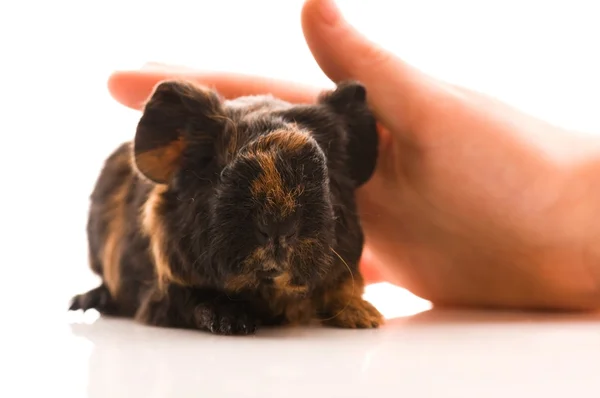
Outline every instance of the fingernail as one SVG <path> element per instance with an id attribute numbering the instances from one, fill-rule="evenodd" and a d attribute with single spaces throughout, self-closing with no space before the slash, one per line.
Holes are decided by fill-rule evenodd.
<path id="1" fill-rule="evenodd" d="M 333 25 L 340 19 L 341 15 L 340 11 L 337 5 L 334 0 L 320 0 L 320 13 L 322 18 L 325 23 L 329 25 Z"/>

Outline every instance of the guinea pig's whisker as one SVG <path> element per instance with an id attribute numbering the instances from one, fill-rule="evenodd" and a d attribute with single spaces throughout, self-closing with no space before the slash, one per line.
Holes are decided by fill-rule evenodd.
<path id="1" fill-rule="evenodd" d="M 330 247 L 331 251 L 339 258 L 346 267 L 351 277 L 352 283 L 352 292 L 350 296 L 349 297 L 348 301 L 343 308 L 334 315 L 332 317 L 323 319 L 321 320 L 325 321 L 330 320 L 335 318 L 345 311 L 348 307 L 354 295 L 355 287 L 355 282 L 353 274 L 351 269 L 345 260 L 334 249 Z"/>

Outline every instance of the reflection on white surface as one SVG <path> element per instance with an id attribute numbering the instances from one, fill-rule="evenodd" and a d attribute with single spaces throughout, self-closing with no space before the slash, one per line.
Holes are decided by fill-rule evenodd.
<path id="1" fill-rule="evenodd" d="M 11 350 L 28 356 L 27 365 L 0 385 L 0 397 L 43 396 L 56 393 L 63 397 L 232 397 L 305 397 L 315 395 L 325 397 L 372 397 L 381 396 L 466 397 L 504 398 L 517 389 L 520 396 L 535 397 L 595 396 L 591 392 L 600 390 L 600 380 L 597 376 L 597 359 L 600 354 L 600 315 L 560 315 L 513 313 L 489 313 L 470 311 L 445 311 L 432 309 L 416 315 L 394 318 L 379 330 L 343 330 L 317 327 L 260 329 L 256 336 L 236 337 L 217 336 L 202 332 L 147 327 L 127 320 L 99 318 L 94 311 L 64 315 L 57 312 L 52 323 L 40 326 L 37 338 L 26 341 L 22 338 Z M 17 386 L 21 394 L 9 394 L 10 388 Z M 30 378 L 31 371 L 37 375 L 34 382 Z"/>
<path id="2" fill-rule="evenodd" d="M 42 313 L 23 308 L 17 324 L 8 328 L 9 333 L 2 341 L 0 364 L 9 376 L 0 383 L 0 397 L 36 397 L 57 394 L 61 397 L 125 398 L 144 397 L 307 397 L 376 397 L 380 396 L 505 398 L 519 390 L 519 397 L 596 397 L 592 392 L 600 391 L 600 380 L 597 376 L 597 361 L 600 356 L 600 314 L 533 314 L 514 312 L 455 311 L 434 309 L 418 311 L 425 303 L 400 292 L 394 305 L 416 314 L 393 317 L 379 330 L 344 330 L 320 327 L 260 329 L 255 336 L 231 337 L 217 336 L 204 332 L 157 328 L 137 324 L 129 320 L 102 318 L 95 311 L 67 313 L 66 306 L 48 308 Z"/>
<path id="3" fill-rule="evenodd" d="M 396 286 L 392 284 L 383 282 L 365 286 L 365 291 L 363 298 L 372 303 L 382 314 L 387 319 L 411 315 L 431 309 L 432 307 L 431 303 L 416 296 L 405 289 Z"/>

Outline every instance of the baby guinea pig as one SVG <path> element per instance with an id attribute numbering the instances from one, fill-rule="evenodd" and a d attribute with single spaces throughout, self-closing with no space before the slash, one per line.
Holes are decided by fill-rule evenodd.
<path id="1" fill-rule="evenodd" d="M 122 145 L 107 158 L 92 194 L 87 230 L 90 268 L 103 279 L 101 285 L 72 299 L 71 310 L 96 308 L 103 315 L 130 317 L 147 325 L 205 330 L 218 334 L 252 334 L 261 325 L 305 324 L 314 321 L 340 328 L 373 328 L 383 324 L 383 316 L 361 297 L 365 286 L 357 265 L 363 251 L 363 234 L 355 203 L 355 190 L 372 176 L 377 161 L 378 139 L 375 120 L 367 106 L 365 89 L 359 82 L 347 81 L 321 94 L 313 104 L 291 104 L 271 96 L 248 96 L 226 101 L 215 91 L 188 82 L 172 80 L 159 83 L 145 106 L 133 141 Z"/>

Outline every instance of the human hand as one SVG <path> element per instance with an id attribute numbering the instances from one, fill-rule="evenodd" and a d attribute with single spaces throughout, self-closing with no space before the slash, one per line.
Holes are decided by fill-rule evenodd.
<path id="1" fill-rule="evenodd" d="M 382 142 L 377 172 L 358 193 L 359 206 L 368 244 L 363 269 L 368 279 L 383 277 L 438 305 L 465 305 L 520 308 L 589 309 L 600 307 L 600 257 L 594 243 L 599 208 L 595 201 L 599 185 L 591 186 L 600 158 L 599 142 L 539 121 L 487 96 L 437 80 L 424 74 L 366 39 L 345 21 L 329 0 L 308 0 L 303 9 L 303 27 L 307 43 L 324 73 L 334 81 L 352 78 L 366 85 L 370 104 L 382 125 Z M 174 76 L 185 77 L 214 86 L 226 97 L 269 92 L 293 102 L 312 102 L 320 89 L 260 77 L 170 69 L 114 73 L 108 85 L 114 98 L 126 106 L 139 109 L 158 81 Z M 376 268 L 379 275 L 369 273 Z"/>

